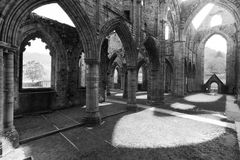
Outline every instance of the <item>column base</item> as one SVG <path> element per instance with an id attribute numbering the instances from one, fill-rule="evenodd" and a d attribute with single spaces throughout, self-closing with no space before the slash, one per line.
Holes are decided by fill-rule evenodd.
<path id="1" fill-rule="evenodd" d="M 136 112 L 138 109 L 138 108 L 137 104 L 127 104 L 127 109 L 128 111 L 132 111 Z"/>
<path id="2" fill-rule="evenodd" d="M 4 131 L 2 131 L 0 136 L 1 140 L 0 152 L 2 156 L 3 156 L 10 152 L 19 146 L 19 137 L 18 133 L 15 128 L 12 128 L 8 129 L 4 129 Z"/>
<path id="3" fill-rule="evenodd" d="M 87 112 L 87 117 L 84 117 L 83 122 L 88 125 L 92 126 L 101 124 L 101 117 L 99 112 Z"/>

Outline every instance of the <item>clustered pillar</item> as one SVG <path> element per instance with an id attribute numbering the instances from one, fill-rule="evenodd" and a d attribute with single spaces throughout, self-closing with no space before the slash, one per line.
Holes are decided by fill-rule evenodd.
<path id="1" fill-rule="evenodd" d="M 14 148 L 16 148 L 19 144 L 19 137 L 17 132 L 14 126 L 14 53 L 16 53 L 16 50 L 12 48 L 8 44 L 4 44 L 4 46 L 0 44 L 0 132 L 1 136 L 2 154 L 6 154 Z"/>
<path id="2" fill-rule="evenodd" d="M 163 79 L 163 74 L 160 68 L 153 68 L 151 71 L 151 78 L 152 82 L 151 87 L 151 98 L 149 102 L 149 103 L 154 105 L 161 104 L 163 103 L 164 97 L 164 87 L 163 82 L 164 84 L 162 77 Z"/>
<path id="3" fill-rule="evenodd" d="M 240 104 L 240 56 L 238 52 L 236 55 L 236 57 L 237 61 L 236 66 L 237 83 L 236 84 L 237 89 L 235 90 L 237 90 L 235 94 L 236 94 L 237 98 L 237 103 Z M 238 31 L 237 38 L 238 36 L 238 40 L 237 49 L 239 53 L 240 50 L 240 34 Z"/>
<path id="4" fill-rule="evenodd" d="M 177 96 L 184 96 L 185 85 L 185 81 L 184 74 L 185 76 L 184 69 L 184 58 L 185 42 L 183 41 L 178 41 L 174 42 L 174 59 L 175 65 L 174 63 L 175 71 L 175 81 L 174 94 Z"/>
<path id="5" fill-rule="evenodd" d="M 86 107 L 87 117 L 85 117 L 85 122 L 89 124 L 98 124 L 101 122 L 101 118 L 100 116 L 98 103 L 99 89 L 99 62 L 96 60 L 87 59 L 85 60 L 88 67 L 87 73 L 86 76 Z"/>
<path id="6" fill-rule="evenodd" d="M 127 105 L 129 110 L 136 110 L 137 107 L 136 102 L 136 90 L 137 84 L 136 86 L 137 77 L 136 79 L 137 72 L 136 67 L 131 67 L 133 66 L 129 67 L 128 65 L 127 69 L 128 75 L 127 73 L 128 79 L 128 86 L 127 84 L 128 88 L 127 86 L 128 92 L 128 98 Z"/>

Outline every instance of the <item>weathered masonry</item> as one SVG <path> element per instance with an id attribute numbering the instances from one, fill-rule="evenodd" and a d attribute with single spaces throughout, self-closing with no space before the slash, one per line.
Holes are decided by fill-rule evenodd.
<path id="1" fill-rule="evenodd" d="M 97 124 L 101 123 L 101 116 L 99 112 L 99 102 L 103 102 L 110 93 L 110 89 L 114 88 L 123 90 L 123 98 L 127 98 L 127 105 L 130 110 L 136 110 L 136 90 L 146 90 L 149 104 L 164 104 L 164 92 L 170 93 L 176 96 L 183 96 L 189 93 L 204 91 L 204 52 L 207 41 L 215 34 L 220 35 L 227 41 L 226 68 L 226 82 L 224 92 L 240 95 L 240 83 L 240 31 L 240 2 L 236 0 L 191 0 L 187 1 L 175 0 L 57 0 L 0 0 L 0 133 L 4 140 L 2 144 L 3 152 L 7 152 L 12 147 L 17 147 L 19 143 L 18 133 L 14 126 L 14 114 L 20 114 L 65 108 L 73 106 L 86 106 L 87 117 L 83 117 L 86 123 Z M 26 46 L 31 46 L 29 41 L 40 37 L 50 51 L 51 63 L 50 87 L 25 89 L 23 85 L 23 56 Z M 34 9 L 51 3 L 57 3 L 67 14 L 73 22 L 75 27 L 69 26 L 47 18 L 42 17 L 32 13 Z M 203 22 L 197 29 L 193 26 L 192 22 L 199 11 L 210 3 L 215 5 Z M 222 23 L 212 27 L 211 22 L 215 15 L 223 17 Z"/>

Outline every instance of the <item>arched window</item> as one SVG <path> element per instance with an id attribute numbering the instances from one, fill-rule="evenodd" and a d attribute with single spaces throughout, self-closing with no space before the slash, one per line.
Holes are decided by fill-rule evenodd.
<path id="1" fill-rule="evenodd" d="M 210 27 L 212 27 L 217 26 L 222 24 L 223 20 L 221 15 L 215 15 L 211 18 Z"/>
<path id="2" fill-rule="evenodd" d="M 22 55 L 22 87 L 23 89 L 30 88 L 50 88 L 51 86 L 51 71 L 52 67 L 51 64 L 52 58 L 48 49 L 46 49 L 46 44 L 43 42 L 38 38 L 35 39 L 37 40 L 30 40 L 30 46 L 26 46 L 25 48 L 26 48 Z"/>
<path id="3" fill-rule="evenodd" d="M 114 84 L 117 84 L 118 82 L 118 72 L 117 68 L 115 68 L 114 73 Z"/>
<path id="4" fill-rule="evenodd" d="M 218 34 L 214 34 L 206 41 L 204 53 L 204 83 L 206 83 L 209 78 L 214 74 L 216 74 L 223 83 L 226 83 L 226 71 L 227 47 L 227 43 L 226 39 L 222 36 Z"/>
<path id="5" fill-rule="evenodd" d="M 165 27 L 165 40 L 168 40 L 169 38 L 169 26 L 167 24 Z"/>
<path id="6" fill-rule="evenodd" d="M 141 66 L 138 73 L 138 84 L 142 84 L 143 82 L 143 70 Z"/>
<path id="7" fill-rule="evenodd" d="M 79 76 L 78 80 L 79 78 L 78 84 L 79 88 L 84 87 L 86 87 L 86 80 L 87 66 L 85 62 L 85 53 L 82 52 L 81 57 L 79 60 Z"/>
<path id="8" fill-rule="evenodd" d="M 211 83 L 211 87 L 210 85 L 211 89 L 212 90 L 217 90 L 218 88 L 218 84 L 215 82 Z"/>

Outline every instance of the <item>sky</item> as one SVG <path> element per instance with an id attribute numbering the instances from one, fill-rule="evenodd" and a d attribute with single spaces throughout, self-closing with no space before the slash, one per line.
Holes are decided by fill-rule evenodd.
<path id="1" fill-rule="evenodd" d="M 36 53 L 43 54 L 45 55 L 50 53 L 51 52 L 47 49 L 45 49 L 46 45 L 46 43 L 42 42 L 41 39 L 37 38 L 35 39 L 37 40 L 30 40 L 31 44 L 30 46 L 26 46 L 25 48 L 26 48 L 25 52 L 30 53 Z"/>
<path id="2" fill-rule="evenodd" d="M 75 27 L 73 23 L 66 13 L 65 12 L 58 4 L 54 3 L 46 5 L 45 5 L 34 10 L 33 12 L 39 15 L 52 19 L 59 21 L 59 22 L 67 24 L 71 26 Z M 226 41 L 222 36 L 218 35 L 214 35 L 207 41 L 206 46 L 212 49 L 214 49 L 218 51 L 226 52 L 227 50 L 227 46 Z M 198 28 L 210 12 L 214 6 L 214 4 L 210 3 L 209 3 L 196 15 L 192 22 L 195 28 Z M 28 49 L 30 53 L 31 52 L 35 52 L 41 50 L 38 48 L 45 47 L 38 39 L 36 42 L 31 42 L 35 44 L 33 45 L 32 46 L 32 47 Z M 212 25 L 219 23 L 219 19 L 215 19 L 217 20 L 214 22 L 212 22 Z M 42 51 L 46 53 L 47 51 L 48 50 L 44 51 Z M 185 0 L 181 0 L 183 1 Z"/>
<path id="3" fill-rule="evenodd" d="M 75 27 L 75 26 L 69 17 L 65 12 L 58 4 L 54 3 L 46 5 L 45 5 L 34 10 L 33 12 L 41 16 L 42 16 L 52 19 L 59 21 L 59 22 L 67 24 L 71 26 Z"/>
<path id="4" fill-rule="evenodd" d="M 218 34 L 216 34 L 214 35 L 208 39 L 208 41 L 206 43 L 205 47 L 207 47 L 214 50 L 224 52 L 222 53 L 227 53 L 227 40 L 226 42 L 225 38 Z"/>
<path id="5" fill-rule="evenodd" d="M 208 4 L 199 11 L 199 12 L 194 18 L 192 22 L 192 23 L 195 28 L 195 29 L 199 29 L 198 28 L 202 23 L 206 17 L 210 12 L 213 8 L 214 6 L 214 4 L 210 3 Z"/>

